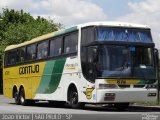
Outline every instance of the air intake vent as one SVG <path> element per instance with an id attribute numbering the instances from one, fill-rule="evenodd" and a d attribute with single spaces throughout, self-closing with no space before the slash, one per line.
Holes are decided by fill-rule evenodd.
<path id="1" fill-rule="evenodd" d="M 130 88 L 130 85 L 117 85 L 121 88 Z"/>
<path id="2" fill-rule="evenodd" d="M 134 85 L 134 88 L 141 88 L 145 87 L 145 85 Z"/>

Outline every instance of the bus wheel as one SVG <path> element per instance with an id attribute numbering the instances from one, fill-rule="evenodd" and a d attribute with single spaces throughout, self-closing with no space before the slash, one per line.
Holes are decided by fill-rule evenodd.
<path id="1" fill-rule="evenodd" d="M 114 107 L 118 110 L 124 110 L 128 108 L 129 104 L 130 103 L 118 103 L 114 104 Z"/>
<path id="2" fill-rule="evenodd" d="M 26 106 L 24 105 L 28 105 L 28 103 L 26 99 L 25 98 L 25 93 L 24 88 L 21 88 L 20 91 L 20 95 L 19 96 L 21 97 L 19 97 L 21 105 Z"/>
<path id="3" fill-rule="evenodd" d="M 24 106 L 31 105 L 32 105 L 36 102 L 33 100 L 27 100 L 25 97 L 25 93 L 24 88 L 21 88 L 20 91 L 19 100 L 20 98 L 20 104 Z"/>
<path id="4" fill-rule="evenodd" d="M 16 104 L 19 105 L 20 105 L 20 103 L 19 94 L 17 90 L 15 91 L 14 92 L 14 99 Z"/>
<path id="5" fill-rule="evenodd" d="M 79 103 L 78 100 L 78 93 L 76 89 L 71 89 L 69 93 L 69 102 L 71 107 L 75 109 L 82 108 L 83 107 L 83 103 Z"/>

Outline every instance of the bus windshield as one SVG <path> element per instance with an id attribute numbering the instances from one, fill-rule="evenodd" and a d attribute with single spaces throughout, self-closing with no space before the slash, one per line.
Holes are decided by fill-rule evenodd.
<path id="1" fill-rule="evenodd" d="M 155 78 L 155 73 L 154 69 L 152 53 L 152 49 L 151 48 L 135 47 L 130 47 L 114 45 L 101 45 L 99 48 L 97 67 L 97 69 L 99 72 L 98 77 L 121 77 L 119 78 L 128 77 L 126 78 L 130 77 L 151 78 L 151 79 Z"/>

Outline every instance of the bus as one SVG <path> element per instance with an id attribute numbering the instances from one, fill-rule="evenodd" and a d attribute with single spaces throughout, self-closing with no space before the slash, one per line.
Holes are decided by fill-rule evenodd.
<path id="1" fill-rule="evenodd" d="M 118 109 L 124 109 L 128 107 L 130 103 L 139 102 L 149 102 L 156 101 L 157 97 L 157 68 L 156 70 L 157 62 L 157 53 L 155 49 L 155 45 L 152 39 L 150 28 L 148 26 L 139 24 L 118 22 L 90 22 L 68 28 L 44 35 L 23 43 L 9 46 L 5 50 L 4 64 L 3 73 L 3 86 L 4 96 L 15 99 L 16 104 L 26 105 L 34 102 L 44 100 L 56 105 L 57 104 L 63 105 L 65 102 L 72 108 L 77 108 L 84 107 L 85 104 L 96 104 L 111 105 Z"/>

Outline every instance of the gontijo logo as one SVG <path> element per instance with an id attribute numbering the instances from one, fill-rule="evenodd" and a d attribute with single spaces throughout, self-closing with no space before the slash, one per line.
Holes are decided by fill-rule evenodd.
<path id="1" fill-rule="evenodd" d="M 75 63 L 71 64 L 67 64 L 66 63 L 65 68 L 69 70 L 74 70 L 78 67 L 78 63 Z"/>
<path id="2" fill-rule="evenodd" d="M 39 73 L 39 65 L 32 65 L 28 66 L 24 66 L 19 68 L 19 73 L 20 75 L 25 74 Z"/>

